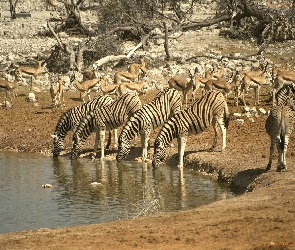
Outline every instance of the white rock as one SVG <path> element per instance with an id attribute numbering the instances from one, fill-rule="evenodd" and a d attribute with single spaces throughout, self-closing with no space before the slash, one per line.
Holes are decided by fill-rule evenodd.
<path id="1" fill-rule="evenodd" d="M 243 112 L 246 113 L 250 111 L 250 107 L 246 106 L 244 107 L 243 108 Z"/>
<path id="2" fill-rule="evenodd" d="M 235 123 L 240 125 L 244 123 L 244 120 L 242 119 L 237 119 L 236 118 Z"/>
<path id="3" fill-rule="evenodd" d="M 267 113 L 267 111 L 265 109 L 261 108 L 259 108 L 258 113 L 264 115 L 268 114 Z"/>

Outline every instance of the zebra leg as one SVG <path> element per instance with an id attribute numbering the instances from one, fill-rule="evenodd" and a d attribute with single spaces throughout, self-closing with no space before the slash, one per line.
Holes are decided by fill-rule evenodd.
<path id="1" fill-rule="evenodd" d="M 271 139 L 270 150 L 269 161 L 267 166 L 266 169 L 268 172 L 271 168 L 272 162 L 272 157 L 273 155 L 276 142 L 276 138 L 272 139 L 274 138 Z"/>
<path id="2" fill-rule="evenodd" d="M 114 147 L 117 151 L 118 147 L 118 134 L 117 129 L 115 129 L 113 130 L 114 136 Z"/>
<path id="3" fill-rule="evenodd" d="M 111 145 L 112 136 L 112 132 L 113 131 L 109 130 L 108 139 L 106 147 L 106 149 L 109 149 Z"/>
<path id="4" fill-rule="evenodd" d="M 137 136 L 138 137 L 137 133 L 134 137 L 133 141 L 133 145 L 131 146 L 135 147 L 137 144 L 137 138 L 138 140 Z"/>
<path id="5" fill-rule="evenodd" d="M 148 154 L 147 152 L 149 140 L 150 130 L 147 130 L 146 132 L 145 130 L 141 137 L 142 154 L 142 161 L 145 162 L 148 160 Z"/>
<path id="6" fill-rule="evenodd" d="M 214 117 L 212 121 L 212 123 L 214 130 L 215 134 L 212 146 L 209 150 L 209 151 L 213 151 L 216 146 L 218 138 L 217 124 L 218 126 L 219 124 L 220 131 L 221 129 L 222 137 L 222 143 L 221 152 L 223 152 L 225 150 L 226 146 L 226 129 L 223 118 L 218 118 Z"/>
<path id="7" fill-rule="evenodd" d="M 98 145 L 100 138 L 100 136 L 99 131 L 96 131 L 96 134 L 94 147 L 93 156 L 96 157 L 97 153 Z"/>
<path id="8" fill-rule="evenodd" d="M 103 129 L 99 131 L 99 134 L 101 146 L 101 159 L 104 159 L 104 149 L 105 135 L 105 129 Z"/>
<path id="9" fill-rule="evenodd" d="M 286 157 L 287 149 L 289 141 L 289 137 L 287 136 L 285 136 L 284 139 L 284 141 L 281 141 L 279 156 L 279 160 L 277 168 L 277 172 L 286 171 L 287 171 L 286 161 Z"/>
<path id="10" fill-rule="evenodd" d="M 185 136 L 179 136 L 178 139 L 178 149 L 179 159 L 179 163 L 178 167 L 180 168 L 184 168 L 183 167 L 184 154 L 187 140 L 187 137 Z"/>
<path id="11" fill-rule="evenodd" d="M 213 151 L 216 146 L 218 137 L 217 128 L 217 124 L 215 116 L 212 121 L 212 125 L 214 129 L 215 134 L 214 137 L 213 143 L 210 149 L 209 150 L 209 151 Z"/>

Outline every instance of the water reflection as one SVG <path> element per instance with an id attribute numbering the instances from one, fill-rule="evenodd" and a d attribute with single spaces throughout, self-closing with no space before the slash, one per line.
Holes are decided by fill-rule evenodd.
<path id="1" fill-rule="evenodd" d="M 121 219 L 133 218 L 141 216 L 146 216 L 156 213 L 189 209 L 221 199 L 232 197 L 231 193 L 221 187 L 209 178 L 205 178 L 192 171 L 164 166 L 154 170 L 150 164 L 129 162 L 121 163 L 97 160 L 81 159 L 74 161 L 62 157 L 54 158 L 30 154 L 0 152 L 1 161 L 0 166 L 0 196 L 1 200 L 0 207 L 1 216 L 0 227 L 0 233 L 48 227 L 59 227 L 106 222 Z M 47 183 L 52 184 L 54 188 L 42 190 L 41 186 Z"/>

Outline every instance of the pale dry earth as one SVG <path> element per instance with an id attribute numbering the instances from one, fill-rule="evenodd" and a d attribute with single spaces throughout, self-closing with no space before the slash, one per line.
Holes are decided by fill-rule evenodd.
<path id="1" fill-rule="evenodd" d="M 0 243 L 1 249 L 163 249 L 295 249 L 295 212 L 294 208 L 295 200 L 295 154 L 294 134 L 292 135 L 287 154 L 288 171 L 280 173 L 275 172 L 276 157 L 272 171 L 266 173 L 265 168 L 268 160 L 269 146 L 269 140 L 264 127 L 266 116 L 260 115 L 254 118 L 254 122 L 246 119 L 244 125 L 239 125 L 232 119 L 227 134 L 227 148 L 225 152 L 207 152 L 213 139 L 213 129 L 211 128 L 199 135 L 191 137 L 188 142 L 185 158 L 185 166 L 214 176 L 221 182 L 226 182 L 234 189 L 243 194 L 231 199 L 220 201 L 188 211 L 154 215 L 150 217 L 87 226 L 52 229 L 47 228 L 4 234 L 0 234 Z M 50 96 L 48 91 L 36 93 L 37 99 L 36 103 L 26 101 L 29 92 L 27 88 L 19 87 L 19 96 L 13 102 L 13 108 L 0 110 L 0 126 L 1 150 L 7 150 L 36 152 L 49 155 L 52 149 L 52 140 L 50 136 L 54 131 L 58 118 L 68 108 L 81 104 L 79 93 L 68 91 L 65 96 L 66 108 L 53 111 L 50 106 Z M 196 54 L 214 47 L 222 53 L 230 51 L 245 53 L 251 52 L 258 47 L 246 42 L 240 42 L 218 37 L 218 29 L 205 29 L 201 32 L 190 32 L 180 38 L 173 46 L 175 53 L 184 54 Z M 266 52 L 266 57 L 279 61 L 288 60 L 292 55 L 294 42 L 287 42 L 271 46 Z M 269 109 L 271 105 L 267 91 L 264 90 L 261 97 L 261 103 L 257 108 Z M 177 163 L 176 148 L 171 148 L 167 164 L 176 167 Z M 9 50 L 13 52 L 14 47 L 10 48 L 15 39 L 4 40 L 1 38 L 1 50 Z M 86 141 L 84 156 L 89 158 L 93 144 L 93 136 Z M 140 147 L 135 147 L 131 152 L 127 160 L 137 160 L 140 155 Z M 150 101 L 157 91 L 151 89 L 148 94 L 140 97 L 143 103 Z M 233 99 L 231 95 L 228 100 L 230 112 L 241 112 L 241 108 L 236 108 L 233 104 Z M 66 151 L 62 157 L 67 157 L 71 144 L 71 132 L 66 138 Z M 25 50 L 22 44 L 27 47 L 31 39 L 23 39 L 18 41 L 19 50 Z M 114 159 L 116 152 L 111 149 L 106 151 L 107 159 Z M 151 144 L 152 145 L 158 129 L 152 133 Z M 5 25 L 15 25 L 8 21 Z M 251 106 L 253 100 L 248 97 Z M 1 18 L 1 24 L 6 21 Z M 46 48 L 46 43 L 41 45 Z M 24 22 L 20 19 L 16 22 Z M 36 18 L 36 22 L 41 20 Z"/>

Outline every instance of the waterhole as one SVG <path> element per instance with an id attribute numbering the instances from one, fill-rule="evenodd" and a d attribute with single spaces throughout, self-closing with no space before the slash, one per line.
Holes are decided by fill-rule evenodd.
<path id="1" fill-rule="evenodd" d="M 80 159 L 73 161 L 63 157 L 55 158 L 25 153 L 0 152 L 0 233 L 19 231 L 43 228 L 53 228 L 101 223 L 118 220 L 129 219 L 161 213 L 191 209 L 223 199 L 227 199 L 234 196 L 226 187 L 222 187 L 210 177 L 206 177 L 188 169 L 179 170 L 178 168 L 162 165 L 157 169 L 153 169 L 150 164 L 145 164 L 134 162 L 126 162 L 118 164 L 114 161 L 101 162 L 100 160 Z"/>

